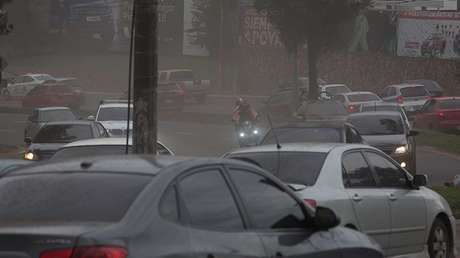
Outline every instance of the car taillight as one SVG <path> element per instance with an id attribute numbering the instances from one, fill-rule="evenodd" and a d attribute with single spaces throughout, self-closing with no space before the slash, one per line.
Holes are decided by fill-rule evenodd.
<path id="1" fill-rule="evenodd" d="M 318 207 L 317 206 L 317 204 L 315 200 L 307 199 L 305 199 L 305 202 L 314 208 Z"/>
<path id="2" fill-rule="evenodd" d="M 351 105 L 349 106 L 349 110 L 353 111 L 357 108 L 355 106 Z"/>
<path id="3" fill-rule="evenodd" d="M 120 247 L 102 246 L 96 246 L 94 247 L 81 247 L 57 250 L 53 250 L 44 252 L 40 255 L 40 258 L 125 258 L 129 255 L 126 249 Z"/>
<path id="4" fill-rule="evenodd" d="M 444 114 L 446 113 L 441 112 L 440 114 L 439 112 L 439 118 L 441 119 L 445 119 L 448 117 Z"/>
<path id="5" fill-rule="evenodd" d="M 398 103 L 403 104 L 403 101 L 401 97 L 400 97 L 397 99 Z"/>

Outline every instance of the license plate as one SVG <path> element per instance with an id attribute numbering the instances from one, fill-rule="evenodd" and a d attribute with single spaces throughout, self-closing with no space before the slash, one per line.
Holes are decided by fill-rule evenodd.
<path id="1" fill-rule="evenodd" d="M 86 17 L 86 20 L 89 22 L 97 22 L 101 21 L 101 17 L 99 16 L 88 16 L 90 17 Z"/>

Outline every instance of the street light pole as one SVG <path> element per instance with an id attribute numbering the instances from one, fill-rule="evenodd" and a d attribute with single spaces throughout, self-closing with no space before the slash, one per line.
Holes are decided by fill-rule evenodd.
<path id="1" fill-rule="evenodd" d="M 157 122 L 158 118 L 157 109 L 157 76 L 158 64 L 157 27 L 158 15 L 157 10 L 158 4 L 158 0 L 134 0 L 135 17 L 134 46 L 134 88 L 133 92 L 134 98 L 133 142 L 134 149 L 134 153 L 139 154 L 156 154 L 157 130 Z"/>

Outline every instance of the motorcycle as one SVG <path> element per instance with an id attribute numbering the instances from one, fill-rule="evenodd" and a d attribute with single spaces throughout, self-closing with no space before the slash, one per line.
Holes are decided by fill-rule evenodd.
<path id="1" fill-rule="evenodd" d="M 244 121 L 240 126 L 236 125 L 236 129 L 237 137 L 240 147 L 254 146 L 258 144 L 259 138 L 261 133 L 259 128 L 255 126 L 253 122 L 249 121 Z"/>

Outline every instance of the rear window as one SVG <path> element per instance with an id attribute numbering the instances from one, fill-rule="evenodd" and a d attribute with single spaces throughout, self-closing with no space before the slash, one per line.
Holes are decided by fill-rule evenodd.
<path id="1" fill-rule="evenodd" d="M 439 107 L 441 110 L 454 109 L 460 109 L 460 99 L 453 99 L 449 100 L 443 100 L 439 101 Z"/>
<path id="2" fill-rule="evenodd" d="M 427 96 L 428 94 L 424 87 L 419 86 L 417 87 L 412 87 L 402 88 L 400 91 L 402 96 L 405 97 L 418 97 Z"/>
<path id="3" fill-rule="evenodd" d="M 308 142 L 342 142 L 343 138 L 340 130 L 336 128 L 319 128 L 278 128 L 270 130 L 264 138 L 261 143 L 262 145 L 269 144 L 276 144 L 276 136 L 280 143 L 285 143 Z"/>
<path id="4" fill-rule="evenodd" d="M 0 219 L 1 223 L 22 222 L 116 222 L 121 219 L 139 194 L 151 180 L 152 176 L 127 175 L 108 173 L 89 174 L 75 173 L 57 174 L 47 174 L 26 175 L 5 177 L 0 180 Z"/>
<path id="5" fill-rule="evenodd" d="M 372 94 L 355 94 L 353 95 L 348 95 L 347 98 L 348 98 L 350 102 L 359 102 L 374 101 L 378 101 L 381 99 L 377 96 Z"/>
<path id="6" fill-rule="evenodd" d="M 358 130 L 361 135 L 397 135 L 404 134 L 404 129 L 401 117 L 400 115 L 367 115 L 365 116 L 358 116 L 350 117 L 349 120 Z"/>
<path id="7" fill-rule="evenodd" d="M 128 117 L 128 105 L 124 106 L 126 107 L 105 107 L 100 109 L 97 115 L 97 121 L 127 121 Z M 132 120 L 133 116 L 133 108 L 131 108 L 130 111 L 130 117 Z"/>
<path id="8" fill-rule="evenodd" d="M 326 159 L 328 153 L 308 152 L 283 152 L 279 153 L 275 152 L 264 152 L 262 153 L 249 153 L 233 155 L 229 158 L 245 161 L 258 166 L 270 172 L 286 183 L 300 184 L 310 186 L 315 184 Z"/>
<path id="9" fill-rule="evenodd" d="M 33 142 L 36 143 L 69 143 L 74 141 L 93 138 L 92 129 L 90 125 L 50 125 L 42 128 L 37 134 Z"/>
<path id="10" fill-rule="evenodd" d="M 170 76 L 170 80 L 173 81 L 187 81 L 194 80 L 194 75 L 192 71 L 180 71 L 178 72 L 172 72 Z"/>
<path id="11" fill-rule="evenodd" d="M 326 88 L 326 92 L 330 95 L 337 95 L 350 92 L 349 91 L 348 88 L 347 88 L 344 86 L 331 86 Z"/>
<path id="12" fill-rule="evenodd" d="M 43 122 L 63 121 L 76 120 L 76 118 L 72 112 L 73 111 L 66 109 L 62 109 L 64 110 L 56 110 L 40 111 L 40 121 Z"/>

